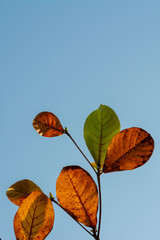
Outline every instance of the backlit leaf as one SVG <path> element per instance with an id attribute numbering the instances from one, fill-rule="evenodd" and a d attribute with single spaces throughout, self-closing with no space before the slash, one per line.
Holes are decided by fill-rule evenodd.
<path id="1" fill-rule="evenodd" d="M 63 168 L 57 180 L 56 187 L 56 192 L 57 198 L 61 206 L 71 215 L 78 221 L 89 227 L 95 227 L 97 223 L 97 216 L 98 200 L 98 196 L 97 187 L 95 183 L 92 178 L 87 171 L 78 166 L 69 166 Z"/>
<path id="2" fill-rule="evenodd" d="M 54 219 L 54 213 L 53 206 L 50 200 L 47 196 L 42 193 L 35 191 L 30 194 L 26 199 L 24 199 L 19 208 L 15 216 L 14 221 L 14 229 L 16 237 L 17 240 L 43 240 L 49 234 L 53 227 Z"/>
<path id="3" fill-rule="evenodd" d="M 41 135 L 45 137 L 53 137 L 61 135 L 64 133 L 64 130 L 59 120 L 53 113 L 49 112 L 42 112 L 38 114 L 33 121 L 33 126 L 37 132 Z"/>
<path id="4" fill-rule="evenodd" d="M 122 131 L 117 134 L 112 140 L 107 152 L 107 155 L 104 163 L 104 167 L 103 170 L 105 173 L 110 172 L 127 170 L 131 170 L 141 166 L 146 163 L 152 154 L 154 147 L 154 142 L 152 138 L 149 133 L 140 128 L 134 127 L 133 128 L 129 128 Z"/>
<path id="5" fill-rule="evenodd" d="M 87 146 L 93 158 L 97 165 L 98 166 L 99 166 L 103 165 L 106 155 L 107 149 L 112 139 L 120 130 L 120 123 L 118 118 L 115 112 L 109 107 L 104 105 L 100 105 L 100 107 L 89 115 L 86 120 L 84 126 L 84 138 Z"/>
<path id="6" fill-rule="evenodd" d="M 97 164 L 95 162 L 91 162 L 92 167 L 97 171 L 98 169 Z"/>
<path id="7" fill-rule="evenodd" d="M 9 198 L 10 201 L 14 203 L 14 204 L 19 206 L 23 200 L 27 197 L 28 197 L 28 195 L 34 191 L 37 191 L 42 192 L 42 191 L 36 184 L 29 180 L 25 179 L 20 181 L 19 181 L 14 184 L 10 187 L 8 189 L 6 193 L 8 198 Z"/>

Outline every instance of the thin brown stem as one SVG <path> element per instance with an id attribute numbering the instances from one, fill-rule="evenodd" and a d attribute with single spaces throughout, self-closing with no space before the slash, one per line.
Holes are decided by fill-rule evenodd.
<path id="1" fill-rule="evenodd" d="M 57 205 L 63 210 L 74 220 L 76 221 L 74 222 L 76 222 L 88 233 L 93 237 L 95 238 L 95 236 L 90 232 L 79 222 L 71 215 L 57 202 L 52 196 L 50 193 L 50 200 L 56 204 Z"/>
<path id="2" fill-rule="evenodd" d="M 69 136 L 72 141 L 81 153 L 87 161 L 92 168 L 96 174 L 97 176 L 97 172 L 96 171 L 88 159 L 79 147 L 71 136 L 68 132 L 68 131 L 66 128 L 64 132 L 67 136 Z"/>
<path id="3" fill-rule="evenodd" d="M 94 227 L 93 231 L 93 235 L 95 239 L 95 240 L 99 240 L 96 233 L 96 229 Z"/>
<path id="4" fill-rule="evenodd" d="M 99 216 L 98 229 L 97 234 L 95 229 L 93 229 L 93 235 L 78 222 L 77 223 L 82 227 L 91 235 L 96 239 L 94 240 L 100 240 L 100 234 L 101 222 L 102 208 L 102 204 L 101 189 L 100 176 L 102 172 L 101 173 L 100 168 L 99 166 L 97 172 L 94 167 L 92 165 L 88 159 L 79 147 L 71 136 L 68 132 L 67 128 L 65 128 L 64 133 L 67 134 L 78 149 L 87 161 L 94 171 L 96 173 L 98 185 L 99 201 Z"/>
<path id="5" fill-rule="evenodd" d="M 101 221 L 102 207 L 102 203 L 101 190 L 100 175 L 100 169 L 98 168 L 97 178 L 98 184 L 99 198 L 99 218 L 98 229 L 97 236 L 97 240 L 99 240 L 100 232 L 101 225 Z"/>

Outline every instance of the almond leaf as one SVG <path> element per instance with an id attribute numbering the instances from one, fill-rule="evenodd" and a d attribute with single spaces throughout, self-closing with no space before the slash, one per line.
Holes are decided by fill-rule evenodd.
<path id="1" fill-rule="evenodd" d="M 96 110 L 91 113 L 87 118 L 84 125 L 84 138 L 87 146 L 94 160 L 98 167 L 102 166 L 104 162 L 106 155 L 108 147 L 112 139 L 120 130 L 120 123 L 118 117 L 114 111 L 109 107 L 104 105 L 100 105 L 100 107 Z"/>
<path id="2" fill-rule="evenodd" d="M 53 206 L 50 200 L 47 196 L 42 193 L 35 191 L 30 194 L 26 199 L 24 199 L 17 212 L 14 219 L 14 229 L 16 237 L 16 239 L 22 240 L 41 240 L 45 239 L 48 234 L 49 234 L 53 227 L 54 219 L 54 213 Z"/>
<path id="3" fill-rule="evenodd" d="M 95 183 L 92 178 L 87 171 L 78 166 L 69 166 L 63 168 L 57 180 L 56 187 L 56 192 L 57 198 L 61 206 L 73 217 L 78 221 L 89 227 L 95 227 L 97 223 L 97 216 L 98 200 L 98 196 L 97 187 Z"/>
<path id="4" fill-rule="evenodd" d="M 53 113 L 49 112 L 42 112 L 38 114 L 33 121 L 33 126 L 38 133 L 39 134 L 42 136 L 47 137 L 54 137 L 62 135 L 64 132 L 64 130 L 59 120 Z"/>
<path id="5" fill-rule="evenodd" d="M 11 202 L 15 204 L 16 205 L 20 206 L 20 205 L 24 199 L 30 195 L 33 191 L 37 191 L 42 192 L 42 190 L 33 182 L 29 180 L 25 179 L 20 181 L 19 181 L 14 184 L 8 188 L 7 193 L 6 191 L 7 196 Z"/>
<path id="6" fill-rule="evenodd" d="M 129 128 L 122 131 L 115 135 L 115 136 L 112 140 L 108 148 L 108 149 L 103 169 L 104 173 L 111 172 L 127 170 L 131 170 L 141 166 L 147 162 L 151 156 L 154 148 L 154 141 L 150 134 L 142 129 L 141 128 L 133 127 L 134 128 Z"/>

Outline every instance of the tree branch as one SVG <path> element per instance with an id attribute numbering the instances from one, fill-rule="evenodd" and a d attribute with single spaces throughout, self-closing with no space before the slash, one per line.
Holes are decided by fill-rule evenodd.
<path id="1" fill-rule="evenodd" d="M 64 133 L 68 136 L 69 136 L 69 137 L 78 149 L 87 161 L 92 168 L 96 174 L 97 176 L 97 172 L 96 171 L 88 159 L 79 147 L 71 136 L 66 128 L 65 129 Z"/>
<path id="2" fill-rule="evenodd" d="M 93 234 L 86 229 L 83 225 L 74 218 L 74 216 L 70 215 L 59 203 L 55 200 L 51 193 L 50 194 L 50 200 L 56 204 L 57 205 L 63 210 L 74 220 L 76 221 L 74 222 L 76 222 L 88 233 L 93 237 L 95 238 Z"/>
<path id="3" fill-rule="evenodd" d="M 98 227 L 97 240 L 99 240 L 100 231 L 101 225 L 101 218 L 102 208 L 102 204 L 101 189 L 100 176 L 101 172 L 100 174 L 100 169 L 98 168 L 97 178 L 98 184 L 99 198 L 99 220 Z"/>

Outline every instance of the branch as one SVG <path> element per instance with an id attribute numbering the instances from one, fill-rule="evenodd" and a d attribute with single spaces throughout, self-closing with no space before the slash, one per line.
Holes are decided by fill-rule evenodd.
<path id="1" fill-rule="evenodd" d="M 100 231 L 101 223 L 101 219 L 102 207 L 102 203 L 101 190 L 100 175 L 101 173 L 99 167 L 98 169 L 97 178 L 98 184 L 99 198 L 99 219 L 98 228 L 97 239 L 99 240 Z"/>
<path id="2" fill-rule="evenodd" d="M 87 161 L 92 168 L 96 174 L 97 176 L 97 172 L 96 171 L 88 159 L 79 147 L 69 133 L 67 129 L 68 128 L 65 128 L 64 133 L 68 136 L 69 136 L 72 141 L 81 153 Z"/>
<path id="3" fill-rule="evenodd" d="M 75 216 L 70 215 L 59 203 L 55 200 L 51 193 L 49 194 L 50 196 L 50 200 L 56 204 L 57 205 L 63 210 L 73 219 L 88 233 L 93 237 L 95 238 L 95 236 L 90 232 L 79 222 L 73 217 Z"/>
<path id="4" fill-rule="evenodd" d="M 100 234 L 101 222 L 102 206 L 101 188 L 100 177 L 100 176 L 102 172 L 100 171 L 100 167 L 98 167 L 98 171 L 96 171 L 94 167 L 92 165 L 88 159 L 79 147 L 71 136 L 68 132 L 67 128 L 65 128 L 64 133 L 69 137 L 84 157 L 92 168 L 96 174 L 98 183 L 99 200 L 99 217 L 98 228 L 97 235 L 95 229 L 93 229 L 93 235 L 78 222 L 68 213 L 73 219 L 93 237 L 97 240 L 101 239 L 99 238 Z M 58 205 L 62 208 L 59 204 Z M 55 202 L 56 204 L 58 203 L 56 202 Z M 64 208 L 63 210 L 65 210 Z"/>

